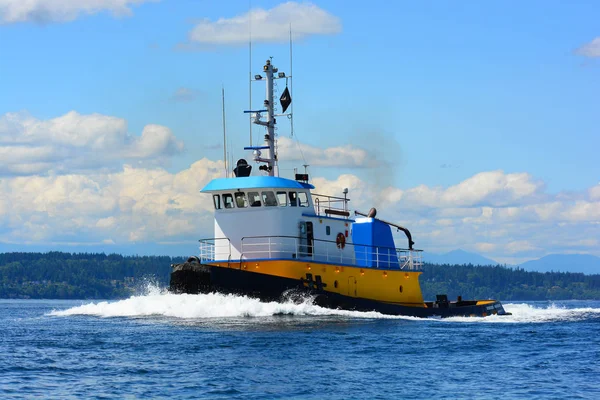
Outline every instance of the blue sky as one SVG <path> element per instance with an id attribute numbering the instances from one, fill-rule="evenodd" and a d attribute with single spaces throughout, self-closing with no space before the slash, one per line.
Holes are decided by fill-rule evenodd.
<path id="1" fill-rule="evenodd" d="M 176 189 L 175 180 L 193 170 L 198 185 L 219 171 L 221 128 L 221 87 L 225 87 L 228 131 L 238 159 L 245 154 L 238 150 L 248 142 L 248 123 L 242 111 L 248 107 L 248 36 L 232 21 L 247 18 L 249 9 L 265 18 L 254 25 L 253 73 L 259 73 L 266 57 L 273 56 L 275 65 L 289 73 L 288 42 L 278 29 L 291 22 L 294 30 L 294 90 L 295 134 L 305 148 L 311 174 L 327 187 L 356 184 L 356 193 L 369 188 L 359 206 L 385 205 L 387 216 L 415 226 L 430 251 L 445 251 L 460 247 L 513 263 L 555 252 L 587 252 L 599 255 L 600 228 L 600 168 L 597 159 L 600 119 L 600 38 L 597 17 L 600 6 L 594 2 L 545 2 L 460 3 L 324 1 L 301 3 L 269 1 L 117 0 L 63 1 L 35 0 L 25 5 L 17 0 L 0 1 L 0 82 L 0 139 L 0 154 L 11 155 L 0 170 L 4 207 L 0 207 L 0 239 L 5 249 L 47 246 L 66 250 L 93 247 L 103 251 L 151 252 L 161 242 L 167 251 L 179 251 L 205 232 L 211 218 L 202 199 L 194 210 L 194 191 Z M 280 121 L 279 133 L 292 161 L 282 165 L 282 175 L 304 162 L 294 157 L 287 124 Z M 112 204 L 101 214 L 73 206 L 71 215 L 49 205 L 72 204 L 74 197 L 80 204 Z M 454 187 L 470 192 L 453 199 L 483 193 L 470 203 L 446 200 Z M 558 244 L 538 232 L 552 231 L 573 238 L 573 245 Z M 137 178 L 138 192 L 125 196 L 126 169 Z M 185 195 L 188 204 L 172 208 L 161 206 L 158 199 L 168 202 Z M 163 234 L 147 233 L 167 222 L 175 225 Z M 430 205 L 417 189 L 422 186 L 437 200 Z M 340 158 L 323 161 L 325 149 L 334 149 Z M 264 88 L 255 84 L 253 100 L 258 105 Z M 50 194 L 44 196 L 20 189 L 33 186 Z M 158 173 L 171 183 L 155 187 Z M 153 205 L 143 203 L 150 192 L 155 193 Z M 124 196 L 136 205 L 123 207 Z M 395 191 L 399 194 L 391 200 L 383 195 Z M 32 204 L 20 210 L 15 204 Z"/>

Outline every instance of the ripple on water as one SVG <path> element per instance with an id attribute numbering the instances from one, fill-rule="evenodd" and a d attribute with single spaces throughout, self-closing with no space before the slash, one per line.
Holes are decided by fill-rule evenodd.
<path id="1" fill-rule="evenodd" d="M 532 303 L 506 304 L 513 314 L 510 318 L 488 317 L 481 319 L 424 320 L 388 317 L 375 313 L 361 313 L 322 309 L 311 304 L 264 303 L 241 297 L 216 295 L 208 296 L 171 295 L 159 292 L 115 302 L 38 302 L 33 305 L 23 301 L 5 301 L 0 308 L 0 371 L 3 383 L 0 387 L 0 397 L 55 397 L 232 398 L 312 398 L 316 399 L 377 398 L 567 398 L 600 398 L 596 382 L 600 381 L 598 323 L 600 315 L 600 302 Z"/>

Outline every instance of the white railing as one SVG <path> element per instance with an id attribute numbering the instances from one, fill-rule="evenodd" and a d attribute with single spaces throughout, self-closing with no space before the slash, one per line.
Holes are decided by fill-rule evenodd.
<path id="1" fill-rule="evenodd" d="M 270 259 L 296 259 L 347 265 L 361 266 L 367 268 L 414 270 L 422 269 L 422 250 L 414 250 L 378 247 L 346 243 L 345 248 L 340 250 L 334 241 L 313 240 L 311 244 L 304 238 L 285 236 L 266 236 L 264 237 L 243 237 L 241 243 L 241 260 Z M 215 254 L 223 254 L 226 249 L 224 245 L 228 246 L 228 259 L 231 259 L 231 245 L 227 239 L 212 239 L 200 240 L 200 257 L 202 261 L 215 261 Z M 223 246 L 220 250 L 215 250 L 216 246 Z M 227 241 L 219 244 L 219 240 Z M 218 259 L 225 259 L 223 256 Z"/>
<path id="2" fill-rule="evenodd" d="M 314 205 L 315 211 L 317 215 L 323 215 L 328 216 L 331 214 L 340 216 L 349 217 L 350 214 L 348 208 L 348 199 L 333 196 L 311 193 Z"/>
<path id="3" fill-rule="evenodd" d="M 400 269 L 405 270 L 420 270 L 423 268 L 422 251 L 420 250 L 416 250 L 396 249 L 398 258 L 400 265 Z"/>
<path id="4" fill-rule="evenodd" d="M 201 263 L 213 261 L 218 258 L 220 260 L 225 260 L 229 261 L 231 258 L 231 244 L 228 238 L 214 238 L 210 239 L 203 239 L 199 241 L 200 243 L 199 250 L 200 248 L 200 259 Z M 223 255 L 225 257 L 217 257 L 216 254 Z"/>

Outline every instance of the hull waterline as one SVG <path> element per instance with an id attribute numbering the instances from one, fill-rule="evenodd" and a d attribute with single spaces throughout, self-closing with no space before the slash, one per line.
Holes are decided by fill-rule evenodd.
<path id="1" fill-rule="evenodd" d="M 491 315 L 509 315 L 499 301 L 427 302 L 413 306 L 373 300 L 330 292 L 319 288 L 315 285 L 302 279 L 293 279 L 245 271 L 241 269 L 194 263 L 175 264 L 171 273 L 170 292 L 177 293 L 199 294 L 216 292 L 226 294 L 244 295 L 266 301 L 304 300 L 309 296 L 313 298 L 314 303 L 322 307 L 368 312 L 374 311 L 389 315 L 398 315 L 425 318 L 442 318 L 462 316 L 475 317 L 483 317 Z"/>

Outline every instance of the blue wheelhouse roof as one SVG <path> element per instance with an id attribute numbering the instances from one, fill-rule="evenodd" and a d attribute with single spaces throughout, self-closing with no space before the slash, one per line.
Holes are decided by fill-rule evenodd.
<path id="1" fill-rule="evenodd" d="M 262 176 L 252 176 L 250 177 L 220 178 L 214 179 L 207 184 L 200 192 L 210 192 L 231 190 L 235 191 L 244 189 L 263 188 L 286 189 L 314 189 L 314 185 L 280 177 Z"/>

